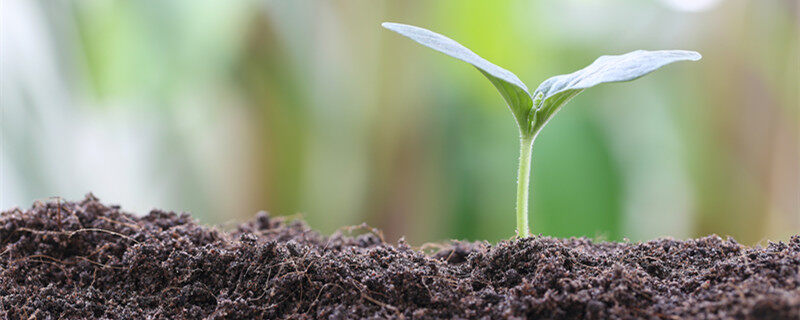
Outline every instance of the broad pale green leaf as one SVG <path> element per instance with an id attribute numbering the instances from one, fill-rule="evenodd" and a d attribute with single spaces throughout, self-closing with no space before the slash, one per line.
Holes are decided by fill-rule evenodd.
<path id="1" fill-rule="evenodd" d="M 409 38 L 425 46 L 470 64 L 474 66 L 491 81 L 506 101 L 524 133 L 530 130 L 528 115 L 533 103 L 527 87 L 515 74 L 496 65 L 479 56 L 467 48 L 452 39 L 426 29 L 414 26 L 396 23 L 384 22 L 383 27 Z"/>
<path id="2" fill-rule="evenodd" d="M 541 103 L 535 106 L 536 114 L 532 133 L 536 134 L 552 117 L 557 111 L 571 99 L 585 89 L 604 83 L 630 81 L 643 76 L 663 66 L 674 62 L 686 60 L 695 61 L 700 59 L 701 55 L 695 51 L 675 50 L 668 50 L 652 51 L 639 50 L 621 55 L 615 55 L 601 56 L 588 66 L 573 73 L 551 77 L 543 82 L 535 91 L 536 96 L 542 95 Z"/>

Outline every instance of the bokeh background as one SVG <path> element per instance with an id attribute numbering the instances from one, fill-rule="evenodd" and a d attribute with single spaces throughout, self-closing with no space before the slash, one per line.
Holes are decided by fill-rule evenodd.
<path id="1" fill-rule="evenodd" d="M 54 196 L 77 200 L 90 191 L 103 200 L 142 215 L 152 208 L 191 212 L 204 223 L 229 225 L 249 219 L 260 209 L 276 215 L 300 215 L 324 234 L 362 221 L 382 229 L 391 241 L 404 235 L 412 245 L 452 238 L 496 241 L 514 236 L 514 206 L 518 134 L 511 115 L 497 91 L 473 68 L 378 27 L 383 20 L 419 25 L 450 36 L 491 61 L 518 74 L 532 89 L 549 76 L 577 71 L 602 54 L 618 54 L 638 49 L 691 49 L 704 54 L 700 62 L 674 64 L 634 82 L 599 86 L 579 95 L 546 127 L 534 146 L 532 231 L 546 235 L 641 240 L 665 236 L 684 238 L 711 234 L 730 235 L 747 244 L 786 239 L 800 230 L 800 62 L 797 0 L 415 1 L 53 1 L 3 0 L 0 4 L 0 98 L 1 108 L 0 203 L 4 210 Z"/>

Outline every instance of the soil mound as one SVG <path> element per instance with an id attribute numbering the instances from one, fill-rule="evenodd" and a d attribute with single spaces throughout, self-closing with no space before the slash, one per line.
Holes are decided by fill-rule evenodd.
<path id="1" fill-rule="evenodd" d="M 36 202 L 30 210 L 4 211 L 0 217 L 0 319 L 102 318 L 113 319 L 197 319 L 306 318 L 329 319 L 373 318 L 531 318 L 558 319 L 661 318 L 670 319 L 705 318 L 800 319 L 800 237 L 795 236 L 787 243 L 771 243 L 766 247 L 751 248 L 715 236 L 686 241 L 664 239 L 641 243 L 596 243 L 586 239 L 560 239 L 537 237 L 496 244 L 455 242 L 431 256 L 411 248 L 406 243 L 388 244 L 373 232 L 357 236 L 320 236 L 300 222 L 286 222 L 263 213 L 231 232 L 198 225 L 189 215 L 155 210 L 143 217 L 132 216 L 89 196 L 81 202 Z"/>

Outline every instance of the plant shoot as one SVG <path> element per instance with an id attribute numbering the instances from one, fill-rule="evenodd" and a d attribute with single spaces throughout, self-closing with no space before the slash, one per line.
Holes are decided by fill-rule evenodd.
<path id="1" fill-rule="evenodd" d="M 551 77 L 540 84 L 532 95 L 525 84 L 514 74 L 486 60 L 452 39 L 426 29 L 414 26 L 396 23 L 385 22 L 381 26 L 411 39 L 425 46 L 473 65 L 495 86 L 505 100 L 515 119 L 520 133 L 520 150 L 516 211 L 517 234 L 520 238 L 530 236 L 528 218 L 528 204 L 530 184 L 532 146 L 539 132 L 564 105 L 584 90 L 603 83 L 631 81 L 671 63 L 685 60 L 696 61 L 702 57 L 695 51 L 675 50 L 666 50 L 652 51 L 638 50 L 620 55 L 606 55 L 598 58 L 588 66 L 572 73 Z"/>

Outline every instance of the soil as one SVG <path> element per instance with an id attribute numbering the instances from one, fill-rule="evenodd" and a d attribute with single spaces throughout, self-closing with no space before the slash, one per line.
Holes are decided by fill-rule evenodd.
<path id="1" fill-rule="evenodd" d="M 77 319 L 96 318 L 119 319 L 256 319 L 260 318 L 327 319 L 375 318 L 454 319 L 462 318 L 625 319 L 712 319 L 735 318 L 770 319 L 800 319 L 800 237 L 794 235 L 788 243 L 771 243 L 765 247 L 748 247 L 714 236 L 685 241 L 663 239 L 640 243 L 594 242 L 584 238 L 558 239 L 540 236 L 495 244 L 456 242 L 441 246 L 438 252 L 428 255 L 403 243 L 385 243 L 376 229 L 356 236 L 344 231 L 325 238 L 298 221 L 285 221 L 260 212 L 254 220 L 228 232 L 199 225 L 188 215 L 155 210 L 142 218 L 124 212 L 117 206 L 106 206 L 91 195 L 79 202 L 36 202 L 31 209 L 2 212 L 0 220 L 0 315 L 4 319 Z"/>

